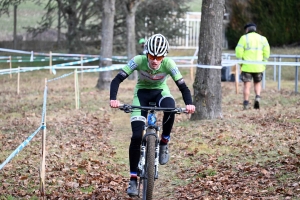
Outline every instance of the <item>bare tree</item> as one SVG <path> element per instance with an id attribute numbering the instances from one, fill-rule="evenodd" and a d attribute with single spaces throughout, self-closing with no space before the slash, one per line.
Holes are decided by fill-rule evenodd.
<path id="1" fill-rule="evenodd" d="M 13 24 L 14 22 L 13 28 L 14 26 L 13 33 L 13 48 L 16 49 L 17 47 L 17 12 L 18 4 L 19 6 L 22 2 L 26 2 L 26 0 L 2 0 L 0 3 L 0 16 L 4 14 L 8 15 L 10 14 L 9 9 L 10 6 L 13 6 L 14 13 L 14 17 Z"/>
<path id="2" fill-rule="evenodd" d="M 14 7 L 14 24 L 13 39 L 13 48 L 16 49 L 17 47 L 17 9 L 18 5 L 15 4 Z"/>
<path id="3" fill-rule="evenodd" d="M 141 1 L 142 0 L 125 0 L 123 1 L 126 13 L 126 19 L 127 45 L 127 58 L 130 59 L 136 55 L 136 46 L 135 27 L 135 17 L 137 8 Z M 131 75 L 130 74 L 129 79 L 137 79 L 137 73 L 136 71 Z"/>
<path id="4" fill-rule="evenodd" d="M 113 30 L 114 26 L 115 4 L 115 0 L 104 0 L 103 5 L 102 24 L 101 39 L 100 60 L 99 67 L 111 66 L 110 65 L 112 64 L 111 57 L 112 59 L 113 43 Z M 99 78 L 96 87 L 101 90 L 108 89 L 110 88 L 110 85 L 112 73 L 111 71 L 107 71 L 105 72 L 100 72 L 99 74 Z"/>
<path id="5" fill-rule="evenodd" d="M 59 17 L 59 24 L 58 29 L 63 28 L 67 29 L 66 35 L 67 43 L 67 48 L 69 52 L 76 52 L 85 50 L 84 40 L 91 40 L 92 38 L 99 37 L 99 31 L 98 26 L 100 19 L 102 1 L 88 0 L 80 1 L 82 0 L 47 0 L 45 8 L 46 12 L 39 22 L 37 27 L 29 26 L 30 27 L 25 27 L 29 33 L 32 33 L 34 37 L 43 32 L 51 28 L 55 19 Z M 41 4 L 41 0 L 31 0 L 36 2 L 37 4 Z"/>
<path id="6" fill-rule="evenodd" d="M 188 3 L 190 0 L 153 0 L 149 1 L 143 1 L 138 7 L 136 15 L 136 25 L 138 38 L 142 38 L 146 36 L 150 36 L 156 33 L 162 33 L 168 40 L 173 46 L 175 43 L 175 38 L 178 37 L 185 36 L 186 25 L 186 23 L 181 19 L 184 18 L 186 14 L 189 10 Z M 148 9 L 150 8 L 156 8 L 154 9 Z"/>
<path id="7" fill-rule="evenodd" d="M 211 68 L 197 68 L 195 80 L 193 85 L 194 91 L 194 103 L 196 107 L 196 112 L 191 116 L 191 120 L 212 119 L 216 118 L 221 117 L 222 113 L 221 104 L 222 97 L 221 88 L 221 70 L 213 67 L 214 66 L 221 66 L 222 54 L 222 30 L 224 11 L 225 0 L 203 0 L 202 8 L 201 25 L 199 43 L 198 64 L 212 66 Z"/>
<path id="8" fill-rule="evenodd" d="M 17 6 L 24 2 L 26 2 L 26 0 L 1 0 L 0 3 L 0 16 L 4 14 L 9 15 L 10 13 L 9 9 L 11 5 L 12 6 Z"/>

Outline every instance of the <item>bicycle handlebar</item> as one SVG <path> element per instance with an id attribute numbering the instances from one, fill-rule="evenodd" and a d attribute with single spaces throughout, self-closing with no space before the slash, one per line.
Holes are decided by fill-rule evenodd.
<path id="1" fill-rule="evenodd" d="M 170 112 L 178 114 L 183 113 L 187 113 L 186 108 L 179 108 L 181 107 L 173 108 L 158 107 L 152 106 L 138 106 L 126 104 L 120 104 L 119 109 L 124 111 L 124 112 L 128 113 L 133 111 L 133 109 L 137 109 L 149 111 L 159 111 Z"/>

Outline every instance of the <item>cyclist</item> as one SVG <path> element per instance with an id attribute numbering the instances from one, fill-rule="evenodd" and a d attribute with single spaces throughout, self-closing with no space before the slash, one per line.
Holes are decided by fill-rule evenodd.
<path id="1" fill-rule="evenodd" d="M 192 113 L 195 111 L 195 107 L 192 103 L 191 93 L 175 63 L 171 58 L 166 57 L 169 49 L 169 44 L 166 38 L 161 34 L 154 34 L 146 41 L 145 45 L 146 55 L 138 55 L 131 59 L 122 69 L 111 82 L 110 93 L 110 106 L 117 109 L 121 103 L 117 99 L 117 95 L 120 83 L 130 75 L 134 70 L 138 70 L 138 80 L 134 90 L 133 105 L 142 106 L 149 106 L 149 102 L 156 102 L 156 106 L 175 108 L 175 102 L 166 83 L 169 76 L 172 77 L 182 94 L 183 99 L 186 105 L 186 109 L 188 113 Z M 142 138 L 142 133 L 147 117 L 147 112 L 139 110 L 136 110 L 131 113 L 131 121 L 132 133 L 131 142 L 129 148 L 130 174 L 130 179 L 129 186 L 126 193 L 131 196 L 138 196 L 137 183 L 137 169 L 140 156 L 140 146 Z M 160 141 L 159 162 L 162 165 L 166 164 L 169 159 L 168 143 L 170 139 L 170 135 L 176 114 L 171 114 L 165 111 L 163 118 L 162 136 Z"/>

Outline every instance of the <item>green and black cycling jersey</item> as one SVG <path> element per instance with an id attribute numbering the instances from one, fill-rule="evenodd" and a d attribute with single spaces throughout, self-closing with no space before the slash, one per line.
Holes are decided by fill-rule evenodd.
<path id="1" fill-rule="evenodd" d="M 146 55 L 137 55 L 127 63 L 112 81 L 110 91 L 110 100 L 116 100 L 119 86 L 120 83 L 136 70 L 138 73 L 138 78 L 137 83 L 135 87 L 135 91 L 142 89 L 160 89 L 164 91 L 164 94 L 170 94 L 169 88 L 167 85 L 167 80 L 170 76 L 175 82 L 182 94 L 184 101 L 186 105 L 192 105 L 192 99 L 190 91 L 186 85 L 182 76 L 175 63 L 171 58 L 165 57 L 162 61 L 159 68 L 157 70 L 153 70 L 149 67 L 148 60 Z"/>

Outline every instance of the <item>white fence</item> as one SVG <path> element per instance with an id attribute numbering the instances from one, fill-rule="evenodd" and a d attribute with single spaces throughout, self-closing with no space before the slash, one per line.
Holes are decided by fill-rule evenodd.
<path id="1" fill-rule="evenodd" d="M 186 26 L 185 30 L 181 30 L 184 36 L 180 37 L 176 37 L 174 41 L 172 40 L 173 47 L 172 45 L 171 48 L 194 49 L 198 48 L 199 42 L 200 29 L 201 19 L 201 12 L 187 12 L 184 19 L 180 19 L 185 22 Z M 224 16 L 224 20 L 222 33 L 223 37 L 223 48 L 228 48 L 227 41 L 225 35 L 225 24 L 228 23 L 228 16 L 227 12 Z"/>

